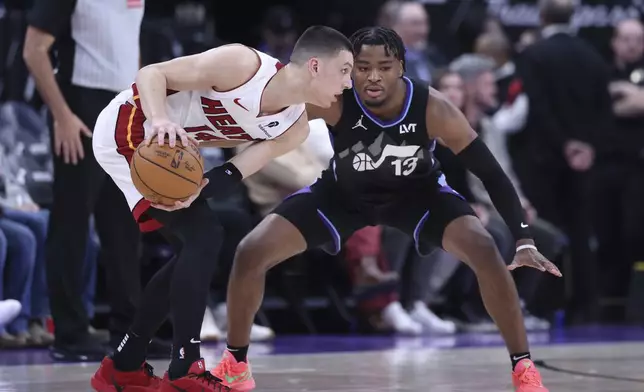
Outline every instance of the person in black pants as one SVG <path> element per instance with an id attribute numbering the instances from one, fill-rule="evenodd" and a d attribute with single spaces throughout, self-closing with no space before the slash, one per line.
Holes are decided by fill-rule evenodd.
<path id="1" fill-rule="evenodd" d="M 591 322 L 597 319 L 597 268 L 590 246 L 592 222 L 590 183 L 596 152 L 613 129 L 610 96 L 608 90 L 610 75 L 609 69 L 595 48 L 571 32 L 570 22 L 575 9 L 574 2 L 565 0 L 546 0 L 539 3 L 542 26 L 542 39 L 524 50 L 518 60 L 517 65 L 529 103 L 529 110 L 525 131 L 518 135 L 522 140 L 522 148 L 516 150 L 514 164 L 525 194 L 543 219 L 564 230 L 569 240 L 572 269 L 566 277 L 572 280 L 572 296 L 566 305 L 567 322 L 574 324 Z"/>
<path id="2" fill-rule="evenodd" d="M 126 88 L 134 78 L 139 67 L 139 45 L 137 39 L 125 39 L 110 32 L 114 25 L 120 25 L 119 32 L 131 38 L 137 37 L 143 13 L 143 2 L 128 2 L 128 6 L 103 5 L 114 10 L 91 6 L 89 0 L 36 0 L 29 16 L 24 49 L 24 59 L 51 114 L 49 119 L 54 165 L 53 203 L 49 222 L 46 269 L 52 315 L 55 325 L 55 342 L 51 351 L 53 359 L 66 361 L 101 360 L 107 349 L 88 332 L 89 320 L 81 299 L 83 263 L 90 215 L 94 214 L 101 245 L 101 258 L 105 265 L 111 311 L 109 328 L 112 342 L 118 344 L 131 322 L 141 291 L 139 253 L 140 235 L 123 195 L 96 162 L 91 145 L 91 131 L 100 112 L 113 98 L 116 92 Z M 158 343 L 153 346 L 153 353 L 169 355 L 171 346 Z M 55 77 L 49 53 L 55 42 L 58 71 Z M 124 55 L 117 60 L 110 54 L 116 52 Z M 98 59 L 90 54 L 101 54 Z"/>
<path id="3" fill-rule="evenodd" d="M 615 130 L 602 139 L 602 147 L 597 153 L 597 162 L 593 180 L 594 227 L 598 245 L 597 257 L 603 272 L 600 290 L 607 297 L 627 297 L 629 289 L 628 283 L 634 263 L 644 260 L 644 194 L 644 94 L 644 80 L 640 77 L 644 72 L 644 26 L 639 19 L 625 19 L 615 26 L 612 42 L 613 56 L 610 90 L 615 118 Z"/>

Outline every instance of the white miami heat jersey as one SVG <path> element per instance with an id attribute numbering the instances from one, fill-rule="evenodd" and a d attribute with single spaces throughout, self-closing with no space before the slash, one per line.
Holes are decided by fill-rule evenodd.
<path id="1" fill-rule="evenodd" d="M 166 102 L 167 113 L 170 119 L 182 127 L 198 141 L 203 142 L 222 140 L 235 140 L 244 141 L 272 139 L 279 136 L 288 130 L 301 116 L 305 109 L 305 104 L 292 105 L 275 114 L 263 115 L 260 110 L 261 100 L 265 86 L 283 65 L 276 59 L 260 51 L 256 51 L 261 63 L 258 70 L 248 82 L 232 90 L 226 91 L 216 91 L 212 88 L 207 90 L 181 91 L 168 91 Z M 130 96 L 127 102 L 141 109 L 136 84 L 129 90 Z M 143 125 L 146 137 L 150 132 L 150 123 L 144 119 Z"/>

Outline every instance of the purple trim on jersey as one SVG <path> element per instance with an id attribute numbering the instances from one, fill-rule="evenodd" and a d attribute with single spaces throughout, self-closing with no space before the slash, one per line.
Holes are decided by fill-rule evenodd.
<path id="1" fill-rule="evenodd" d="M 450 193 L 462 199 L 462 200 L 466 201 L 466 200 L 463 196 L 448 185 L 444 186 L 442 186 L 439 190 L 439 192 L 448 193 Z"/>
<path id="2" fill-rule="evenodd" d="M 403 79 L 407 85 L 407 89 L 405 98 L 405 102 L 401 114 L 395 119 L 391 121 L 383 121 L 379 119 L 373 114 L 369 110 L 362 102 L 359 97 L 354 86 L 353 91 L 356 101 L 364 114 L 373 122 L 377 125 L 383 128 L 391 127 L 396 125 L 403 121 L 404 118 L 406 117 L 411 106 L 413 95 L 414 86 L 410 79 L 403 77 Z"/>
<path id="3" fill-rule="evenodd" d="M 330 232 L 333 238 L 334 248 L 330 253 L 333 255 L 337 255 L 340 251 L 341 247 L 341 237 L 339 232 L 333 224 L 325 215 L 321 210 L 317 209 L 317 212 L 320 218 Z"/>
<path id="4" fill-rule="evenodd" d="M 289 199 L 294 196 L 301 194 L 308 193 L 312 193 L 312 191 L 309 186 L 301 189 L 287 196 L 283 201 L 285 201 Z"/>
<path id="5" fill-rule="evenodd" d="M 419 242 L 420 231 L 421 231 L 426 221 L 429 217 L 430 213 L 429 209 L 421 218 L 414 229 L 413 236 L 415 243 L 416 250 L 419 255 L 421 255 L 420 247 Z"/>
<path id="6" fill-rule="evenodd" d="M 317 209 L 317 212 L 320 218 L 329 231 L 332 236 L 333 240 L 334 249 L 329 252 L 333 255 L 337 255 L 340 251 L 341 247 L 341 237 L 339 232 L 330 220 L 326 216 L 321 210 Z M 284 200 L 285 201 L 299 194 L 312 193 L 310 186 L 301 189 L 287 196 Z"/>

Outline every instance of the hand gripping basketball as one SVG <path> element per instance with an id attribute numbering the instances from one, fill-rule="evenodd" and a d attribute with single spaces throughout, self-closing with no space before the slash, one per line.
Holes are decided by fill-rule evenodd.
<path id="1" fill-rule="evenodd" d="M 171 211 L 189 206 L 200 193 L 207 182 L 203 183 L 203 159 L 196 144 L 189 139 L 185 146 L 178 142 L 173 148 L 168 143 L 162 147 L 158 144 L 157 139 L 154 137 L 149 140 L 149 144 L 141 143 L 133 154 L 130 164 L 130 171 L 133 184 L 140 194 L 157 208 Z"/>
<path id="2" fill-rule="evenodd" d="M 194 194 L 184 201 L 175 201 L 175 205 L 165 205 L 161 204 L 151 203 L 151 206 L 155 208 L 167 211 L 174 211 L 190 207 L 190 206 L 199 196 L 203 188 L 208 184 L 209 180 L 207 178 L 203 178 L 199 186 Z"/>
<path id="3" fill-rule="evenodd" d="M 183 128 L 169 120 L 157 120 L 152 122 L 151 131 L 150 135 L 145 139 L 145 144 L 149 146 L 154 137 L 156 136 L 159 145 L 163 146 L 167 134 L 168 137 L 168 143 L 171 148 L 174 148 L 176 144 L 176 140 L 178 137 L 181 141 L 182 146 L 187 147 L 191 140 L 196 146 L 199 142 L 186 132 Z"/>

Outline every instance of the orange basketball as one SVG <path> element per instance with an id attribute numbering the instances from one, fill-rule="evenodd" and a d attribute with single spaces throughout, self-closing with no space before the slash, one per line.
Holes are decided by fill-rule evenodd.
<path id="1" fill-rule="evenodd" d="M 167 143 L 160 147 L 155 137 L 150 145 L 140 144 L 133 155 L 130 166 L 133 183 L 139 192 L 147 199 L 157 204 L 172 205 L 177 201 L 183 201 L 190 197 L 197 189 L 203 177 L 203 159 L 197 147 L 191 143 L 187 147 L 183 147 L 178 139 L 174 148 L 170 148 Z"/>

